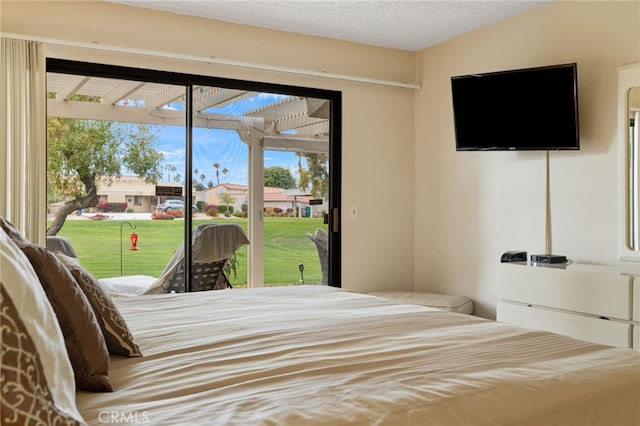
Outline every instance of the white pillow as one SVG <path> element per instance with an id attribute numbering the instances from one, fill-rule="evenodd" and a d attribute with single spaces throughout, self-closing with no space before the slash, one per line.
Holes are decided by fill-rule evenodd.
<path id="1" fill-rule="evenodd" d="M 74 376 L 58 321 L 36 274 L 25 255 L 8 236 L 4 230 L 0 229 L 0 281 L 15 307 L 37 350 L 49 390 L 56 408 L 63 414 L 76 420 L 80 423 L 85 422 L 77 409 L 75 400 L 76 390 Z"/>

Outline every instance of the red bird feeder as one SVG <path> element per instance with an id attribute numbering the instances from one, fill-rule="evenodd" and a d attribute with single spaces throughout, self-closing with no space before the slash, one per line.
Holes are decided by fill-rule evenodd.
<path id="1" fill-rule="evenodd" d="M 134 231 L 133 231 L 130 236 L 131 245 L 130 249 L 131 251 L 135 251 L 138 250 L 137 244 L 138 240 L 138 236 L 136 232 Z"/>
<path id="2" fill-rule="evenodd" d="M 120 275 L 123 276 L 123 226 L 128 225 L 132 231 L 130 238 L 131 244 L 130 251 L 138 251 L 139 249 L 137 246 L 138 239 L 138 235 L 135 231 L 135 226 L 128 222 L 122 222 L 120 225 Z"/>

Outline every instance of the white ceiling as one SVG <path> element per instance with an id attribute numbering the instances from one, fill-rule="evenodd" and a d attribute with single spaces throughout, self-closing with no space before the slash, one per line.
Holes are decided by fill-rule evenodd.
<path id="1" fill-rule="evenodd" d="M 417 51 L 534 9 L 555 0 L 507 0 L 497 1 L 475 0 L 368 0 L 362 1 L 340 0 L 108 0 L 112 2 L 169 12 L 292 32 L 405 50 Z"/>

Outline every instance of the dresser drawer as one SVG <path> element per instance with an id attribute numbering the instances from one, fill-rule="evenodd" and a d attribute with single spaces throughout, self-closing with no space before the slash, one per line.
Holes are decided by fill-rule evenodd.
<path id="1" fill-rule="evenodd" d="M 631 347 L 631 341 L 632 325 L 619 322 L 563 312 L 517 304 L 499 302 L 497 306 L 497 320 L 529 328 L 548 331 L 591 342 L 627 348 Z"/>
<path id="2" fill-rule="evenodd" d="M 546 306 L 559 309 L 590 314 L 597 316 L 627 320 L 631 319 L 631 304 L 629 300 L 633 278 L 626 275 L 577 271 L 548 267 L 535 267 L 526 265 L 506 264 L 501 264 L 499 270 L 499 299 L 515 301 L 533 305 Z"/>

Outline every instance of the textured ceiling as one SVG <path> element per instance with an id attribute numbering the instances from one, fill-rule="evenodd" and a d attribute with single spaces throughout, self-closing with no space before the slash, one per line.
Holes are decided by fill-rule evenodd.
<path id="1" fill-rule="evenodd" d="M 537 8 L 554 0 L 464 1 L 460 0 L 442 1 L 435 0 L 405 1 L 372 0 L 366 1 L 334 0 L 292 0 L 288 1 L 264 0 L 107 0 L 117 3 L 175 13 L 293 32 L 404 50 L 415 51 L 428 47 Z"/>

